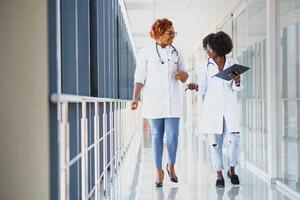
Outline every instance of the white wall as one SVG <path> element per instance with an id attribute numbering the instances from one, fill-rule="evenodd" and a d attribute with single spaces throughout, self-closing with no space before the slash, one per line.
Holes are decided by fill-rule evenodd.
<path id="1" fill-rule="evenodd" d="M 47 77 L 48 72 L 47 15 L 47 0 L 11 0 L 7 1 L 1 1 L 0 12 L 0 122 L 0 200 L 30 200 L 41 199 L 45 200 L 49 199 L 49 152 L 48 109 L 48 90 Z"/>

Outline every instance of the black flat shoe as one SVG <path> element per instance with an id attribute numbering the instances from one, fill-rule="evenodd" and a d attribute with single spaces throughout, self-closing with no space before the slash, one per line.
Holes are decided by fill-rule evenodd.
<path id="1" fill-rule="evenodd" d="M 163 186 L 163 183 L 155 183 L 155 186 L 158 188 Z"/>
<path id="2" fill-rule="evenodd" d="M 216 180 L 216 184 L 215 184 L 217 188 L 224 188 L 225 186 L 225 182 L 223 178 L 219 178 Z"/>
<path id="3" fill-rule="evenodd" d="M 170 176 L 170 173 L 168 169 L 168 163 L 166 167 L 169 177 L 170 177 L 170 181 L 176 183 L 178 183 L 178 177 L 177 176 L 173 177 Z"/>
<path id="4" fill-rule="evenodd" d="M 162 187 L 163 185 L 163 183 L 161 182 L 155 182 L 155 185 L 158 189 L 158 187 Z M 164 177 L 164 171 L 162 169 L 163 179 Z"/>
<path id="5" fill-rule="evenodd" d="M 239 185 L 240 183 L 238 175 L 231 175 L 229 171 L 227 173 L 228 178 L 230 178 L 232 184 L 235 185 Z"/>

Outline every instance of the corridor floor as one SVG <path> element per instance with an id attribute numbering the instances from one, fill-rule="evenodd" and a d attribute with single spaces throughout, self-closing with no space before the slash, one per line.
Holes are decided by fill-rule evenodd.
<path id="1" fill-rule="evenodd" d="M 240 186 L 232 186 L 227 177 L 225 177 L 225 189 L 216 189 L 215 185 L 215 175 L 210 166 L 210 156 L 206 142 L 199 136 L 188 135 L 183 132 L 179 139 L 180 143 L 178 149 L 176 169 L 179 180 L 178 184 L 170 182 L 166 171 L 167 155 L 166 146 L 164 147 L 163 164 L 163 169 L 165 173 L 164 184 L 162 188 L 157 188 L 154 186 L 155 178 L 155 174 L 152 156 L 151 139 L 149 132 L 143 133 L 142 146 L 140 157 L 140 165 L 138 168 L 138 175 L 131 191 L 135 191 L 133 195 L 129 199 L 144 200 L 215 200 L 228 200 L 246 200 L 282 200 L 295 199 L 292 197 L 287 197 L 277 189 L 256 176 L 245 168 L 242 161 L 237 171 L 240 177 L 241 182 Z M 225 167 L 225 172 L 229 168 Z"/>

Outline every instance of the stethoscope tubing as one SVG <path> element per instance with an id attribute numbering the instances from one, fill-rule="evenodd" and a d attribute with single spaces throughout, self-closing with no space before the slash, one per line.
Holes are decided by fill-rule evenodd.
<path id="1" fill-rule="evenodd" d="M 159 53 L 157 45 L 158 47 L 158 43 L 156 43 L 156 50 L 159 60 L 161 63 L 162 64 L 164 64 L 164 62 L 160 54 Z M 178 52 L 174 46 L 172 45 L 170 45 L 173 49 L 171 53 L 172 55 L 175 51 L 177 58 L 178 56 Z"/>

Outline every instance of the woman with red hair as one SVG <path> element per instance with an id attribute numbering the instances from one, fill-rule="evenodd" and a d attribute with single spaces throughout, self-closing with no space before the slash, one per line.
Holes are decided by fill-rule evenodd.
<path id="1" fill-rule="evenodd" d="M 138 105 L 138 99 L 143 87 L 143 96 L 142 100 L 143 104 L 142 111 L 143 118 L 147 118 L 150 125 L 152 140 L 152 145 L 156 169 L 156 187 L 162 187 L 163 183 L 164 173 L 162 169 L 163 139 L 165 131 L 167 135 L 167 146 L 169 158 L 166 169 L 172 182 L 179 182 L 174 168 L 178 143 L 179 127 L 179 121 L 182 111 L 180 83 L 186 81 L 189 75 L 184 71 L 185 67 L 182 56 L 172 44 L 176 34 L 174 30 L 172 22 L 167 19 L 157 19 L 151 27 L 150 35 L 154 40 L 154 42 L 142 49 L 138 57 L 135 75 L 135 82 L 133 98 L 131 105 L 132 110 L 136 109 Z"/>

